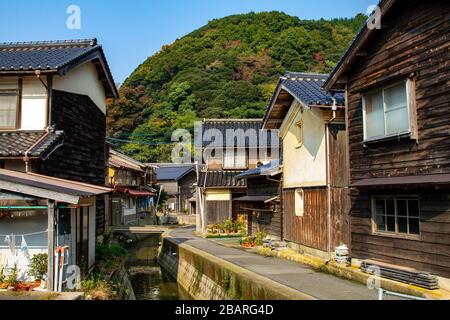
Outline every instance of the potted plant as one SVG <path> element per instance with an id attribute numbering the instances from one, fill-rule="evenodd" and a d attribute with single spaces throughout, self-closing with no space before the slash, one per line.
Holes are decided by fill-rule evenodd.
<path id="1" fill-rule="evenodd" d="M 0 290 L 5 290 L 7 289 L 9 285 L 6 281 L 6 278 L 4 273 L 5 269 L 4 267 L 0 267 Z"/>
<path id="2" fill-rule="evenodd" d="M 15 265 L 13 267 L 9 269 L 9 272 L 5 279 L 5 281 L 7 285 L 7 289 L 10 290 L 16 290 L 16 288 L 19 282 L 18 281 L 18 274 L 19 270 L 17 264 L 13 264 Z"/>
<path id="3" fill-rule="evenodd" d="M 37 254 L 33 256 L 29 265 L 29 268 L 28 275 L 34 278 L 35 280 L 35 287 L 40 287 L 47 273 L 48 263 L 48 255 L 45 253 L 40 253 L 42 254 Z"/>

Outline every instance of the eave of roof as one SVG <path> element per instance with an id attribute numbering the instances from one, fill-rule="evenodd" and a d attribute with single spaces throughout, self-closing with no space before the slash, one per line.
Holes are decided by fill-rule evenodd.
<path id="1" fill-rule="evenodd" d="M 25 173 L 2 169 L 0 169 L 0 190 L 4 190 L 17 193 L 53 200 L 60 202 L 65 202 L 73 204 L 78 204 L 81 197 L 89 197 L 109 193 L 111 189 L 104 187 L 57 178 L 31 173 Z"/>
<path id="2" fill-rule="evenodd" d="M 307 107 L 332 108 L 335 103 L 338 108 L 345 108 L 345 102 L 341 91 L 336 91 L 332 94 L 330 93 L 326 93 L 324 89 L 320 89 L 325 92 L 320 92 L 320 90 L 316 88 L 318 87 L 322 88 L 322 85 L 316 85 L 323 82 L 328 78 L 328 75 L 324 74 L 290 72 L 288 71 L 285 75 L 279 79 L 277 86 L 272 96 L 263 119 L 262 129 L 275 129 L 268 127 L 268 122 L 272 114 L 273 109 L 277 102 L 281 93 L 286 92 L 292 97 L 292 101 L 296 100 L 304 106 Z M 294 83 L 303 83 L 304 81 L 313 83 L 314 89 L 305 87 L 303 88 L 295 88 Z M 290 106 L 286 108 L 284 116 L 286 115 L 290 107 Z M 340 94 L 337 98 L 333 94 Z M 314 98 L 310 97 L 315 94 Z"/>
<path id="3" fill-rule="evenodd" d="M 367 23 L 365 23 L 355 37 L 349 47 L 343 55 L 335 67 L 330 74 L 323 87 L 328 91 L 332 90 L 336 85 L 336 84 L 342 76 L 346 69 L 352 62 L 360 48 L 367 40 L 371 34 L 380 30 L 374 29 L 370 29 L 367 27 Z M 380 0 L 378 6 L 381 11 L 381 16 L 384 16 L 391 8 L 395 4 L 396 0 Z"/>
<path id="4" fill-rule="evenodd" d="M 16 65 L 0 65 L 0 75 L 10 76 L 11 75 L 34 74 L 46 74 L 55 73 L 63 76 L 68 72 L 80 65 L 89 61 L 94 63 L 104 86 L 107 98 L 118 98 L 118 92 L 110 69 L 105 56 L 102 46 L 97 44 L 97 39 L 93 38 L 94 39 L 80 40 L 52 41 L 18 42 L 4 43 L 0 43 L 0 51 L 25 53 L 36 52 L 40 49 L 48 48 L 61 48 L 61 50 L 70 48 L 87 49 L 68 59 L 64 60 L 61 57 L 56 64 L 52 65 L 50 63 L 34 65 L 24 65 L 24 63 Z M 28 58 L 26 63 L 30 63 L 30 58 Z"/>

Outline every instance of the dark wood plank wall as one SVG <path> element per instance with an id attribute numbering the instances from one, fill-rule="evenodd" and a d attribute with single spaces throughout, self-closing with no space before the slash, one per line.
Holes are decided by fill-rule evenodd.
<path id="1" fill-rule="evenodd" d="M 329 149 L 330 157 L 329 166 L 330 170 L 331 198 L 331 250 L 342 244 L 351 245 L 350 236 L 349 206 L 348 187 L 349 176 L 348 165 L 348 158 L 346 145 L 347 143 L 346 129 L 344 124 L 331 124 L 329 132 Z"/>
<path id="2" fill-rule="evenodd" d="M 352 191 L 353 204 L 351 220 L 352 240 L 352 253 L 354 257 L 363 259 L 368 258 L 394 264 L 407 266 L 430 272 L 443 276 L 450 276 L 450 190 L 438 192 L 432 189 L 422 190 L 419 197 L 421 214 L 420 225 L 421 232 L 419 240 L 411 240 L 374 235 L 372 231 L 372 221 L 370 217 L 370 210 L 371 202 L 369 193 Z M 405 190 L 379 190 L 377 194 L 405 193 Z"/>
<path id="3" fill-rule="evenodd" d="M 188 201 L 193 195 L 195 191 L 195 187 L 192 185 L 197 182 L 196 181 L 197 177 L 196 176 L 196 172 L 192 171 L 185 176 L 181 179 L 179 180 L 178 184 L 180 188 L 180 195 L 181 203 L 177 207 L 179 206 L 181 212 L 185 209 L 189 209 L 189 205 Z M 178 199 L 177 202 L 178 204 Z"/>
<path id="4" fill-rule="evenodd" d="M 206 201 L 205 224 L 207 226 L 214 224 L 223 224 L 226 220 L 231 218 L 232 202 L 230 201 Z"/>
<path id="5" fill-rule="evenodd" d="M 349 77 L 348 88 L 349 92 L 348 107 L 349 141 L 351 182 L 365 178 L 446 173 L 450 172 L 450 95 L 449 85 L 450 77 L 450 2 L 441 0 L 429 2 L 413 0 L 404 5 L 394 7 L 390 15 L 384 17 L 383 24 L 387 26 L 374 37 L 365 49 L 367 55 L 354 65 L 348 73 Z M 351 194 L 351 214 L 352 250 L 353 256 L 361 258 L 370 258 L 412 267 L 446 276 L 450 276 L 450 190 L 440 189 L 435 190 L 421 189 L 412 190 L 392 190 L 388 193 L 411 194 L 419 194 L 421 209 L 421 231 L 420 240 L 409 240 L 372 235 L 370 195 L 387 191 L 383 190 L 375 191 L 353 190 Z M 418 134 L 418 142 L 401 140 L 364 147 L 363 142 L 362 109 L 361 93 L 368 89 L 407 77 L 414 72 L 416 99 Z"/>
<path id="6" fill-rule="evenodd" d="M 283 193 L 284 231 L 284 236 L 285 240 L 323 251 L 327 251 L 327 207 L 326 202 L 327 196 L 327 192 L 326 188 L 313 188 L 309 189 L 304 189 L 304 213 L 303 217 L 297 217 L 295 213 L 295 190 L 289 189 L 285 189 Z"/>
<path id="7" fill-rule="evenodd" d="M 278 201 L 275 206 L 275 210 L 270 217 L 270 222 L 266 223 L 260 222 L 256 218 L 249 215 L 249 221 L 251 222 L 251 226 L 250 230 L 253 235 L 261 231 L 265 231 L 268 235 L 282 239 L 282 205 L 280 201 Z M 247 179 L 247 196 L 256 196 L 271 195 L 276 196 L 280 194 L 281 186 L 279 182 L 269 180 L 265 177 L 260 177 L 256 178 Z M 255 206 L 255 203 L 241 203 L 241 207 L 251 207 Z M 270 178 L 278 181 L 282 178 L 278 175 Z M 265 205 L 261 203 L 257 205 Z"/>
<path id="8" fill-rule="evenodd" d="M 60 178 L 98 185 L 105 185 L 106 170 L 107 166 L 106 137 L 106 117 L 96 105 L 88 96 L 54 90 L 52 97 L 52 108 L 51 112 L 52 124 L 56 126 L 56 130 L 63 130 L 65 134 L 64 145 L 55 152 L 51 156 L 48 160 L 39 162 L 39 173 Z M 105 206 L 103 197 L 97 198 L 97 233 L 100 234 L 103 230 L 105 222 Z"/>

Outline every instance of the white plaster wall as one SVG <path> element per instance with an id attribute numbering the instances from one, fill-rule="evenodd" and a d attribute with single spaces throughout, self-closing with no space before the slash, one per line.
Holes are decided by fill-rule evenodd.
<path id="1" fill-rule="evenodd" d="M 230 201 L 231 199 L 231 191 L 228 189 L 209 189 L 211 190 L 206 190 L 205 200 L 210 201 Z"/>
<path id="2" fill-rule="evenodd" d="M 303 112 L 298 112 L 288 126 L 284 138 L 282 135 L 283 143 L 284 188 L 310 187 L 326 185 L 326 152 L 325 129 L 322 113 L 317 107 Z M 297 149 L 296 124 L 303 119 L 303 145 Z"/>
<path id="3" fill-rule="evenodd" d="M 20 271 L 19 274 L 19 279 L 24 280 L 29 279 L 29 276 L 27 275 L 29 260 L 33 255 L 40 253 L 48 253 L 47 240 L 47 233 L 24 237 L 27 243 L 29 256 L 28 257 L 20 250 L 22 238 L 21 235 L 24 234 L 45 231 L 47 228 L 47 214 L 40 211 L 38 215 L 31 217 L 24 217 L 6 218 L 0 219 L 0 247 L 0 270 L 2 267 L 11 268 L 16 262 Z M 15 254 L 13 254 L 8 246 L 4 241 L 5 239 L 4 235 L 9 235 L 14 233 L 16 236 L 15 242 L 16 246 Z"/>
<path id="4" fill-rule="evenodd" d="M 34 77 L 34 78 L 23 78 L 22 99 L 21 124 L 21 130 L 43 130 L 47 125 L 47 94 L 46 89 L 40 81 Z"/>
<path id="5" fill-rule="evenodd" d="M 98 73 L 93 63 L 88 62 L 72 70 L 64 76 L 55 76 L 53 80 L 53 89 L 80 94 L 88 95 L 95 104 L 101 109 L 103 113 L 106 113 L 106 99 L 104 87 L 100 81 Z"/>

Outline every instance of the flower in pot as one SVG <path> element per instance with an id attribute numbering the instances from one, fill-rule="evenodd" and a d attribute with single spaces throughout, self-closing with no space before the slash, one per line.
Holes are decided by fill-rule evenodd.
<path id="1" fill-rule="evenodd" d="M 48 263 L 48 255 L 45 253 L 40 253 L 42 254 L 37 254 L 33 256 L 29 265 L 29 268 L 28 275 L 34 278 L 35 280 L 35 286 L 37 287 L 41 286 L 41 283 L 44 279 L 47 273 Z"/>

